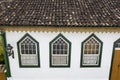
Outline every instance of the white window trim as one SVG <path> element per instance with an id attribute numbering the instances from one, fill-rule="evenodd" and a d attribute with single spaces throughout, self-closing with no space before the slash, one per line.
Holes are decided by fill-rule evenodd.
<path id="1" fill-rule="evenodd" d="M 100 61 L 99 60 L 100 51 L 101 47 L 101 43 L 93 36 L 91 37 L 89 37 L 91 38 L 87 40 L 83 45 L 83 58 L 82 65 L 86 66 L 84 65 L 88 66 L 91 66 L 98 65 Z M 96 42 L 97 40 L 98 45 L 99 43 L 99 47 L 98 52 L 99 50 L 98 54 L 84 54 L 85 44 L 87 44 L 87 43 L 92 37 Z M 96 64 L 84 64 L 84 57 L 87 56 L 92 56 L 90 57 L 94 56 L 92 57 L 97 56 L 98 56 L 98 60 L 97 58 L 98 63 Z"/>
<path id="2" fill-rule="evenodd" d="M 32 40 L 29 36 L 26 36 L 19 44 L 20 54 L 21 58 L 22 56 L 26 57 L 25 56 L 27 57 L 32 56 L 37 57 L 36 62 L 37 60 L 36 64 L 26 64 L 24 65 L 22 62 L 22 58 L 20 59 L 21 61 L 21 65 L 23 66 L 30 66 L 28 65 L 37 66 L 39 64 L 38 61 L 38 56 L 37 58 L 38 52 L 37 54 L 38 50 L 37 47 L 38 47 L 36 42 Z M 24 40 L 28 38 L 29 39 L 34 43 L 35 43 L 36 49 L 36 54 L 22 54 L 21 49 L 21 42 L 22 44 Z"/>
<path id="3" fill-rule="evenodd" d="M 62 66 L 66 65 L 65 66 L 69 64 L 69 43 L 68 42 L 63 39 L 65 38 L 62 38 L 61 36 L 59 37 L 53 42 L 52 43 L 51 48 L 52 46 L 51 50 L 52 56 L 52 65 L 55 66 L 64 65 Z M 56 41 L 60 39 L 61 38 L 67 45 L 67 54 L 61 54 L 63 55 L 59 54 L 53 54 L 53 45 Z M 67 64 L 54 64 L 53 61 L 53 56 L 67 56 Z"/>

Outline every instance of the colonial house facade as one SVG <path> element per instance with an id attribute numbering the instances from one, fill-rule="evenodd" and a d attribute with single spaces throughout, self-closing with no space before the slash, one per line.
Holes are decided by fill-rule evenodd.
<path id="1" fill-rule="evenodd" d="M 120 15 L 119 0 L 14 0 L 10 1 L 1 1 L 0 4 L 1 4 L 0 9 L 1 9 L 0 16 L 0 31 L 1 43 L 4 55 L 4 60 L 6 68 L 5 72 L 6 74 L 7 80 L 119 80 L 120 78 L 120 54 Z"/>

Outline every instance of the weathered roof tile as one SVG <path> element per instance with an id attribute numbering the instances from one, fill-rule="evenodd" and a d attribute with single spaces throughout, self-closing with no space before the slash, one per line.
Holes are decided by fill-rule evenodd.
<path id="1" fill-rule="evenodd" d="M 0 25 L 58 25 L 62 26 L 66 25 L 77 26 L 97 26 L 101 25 L 102 26 L 120 26 L 120 0 L 14 0 L 11 2 L 7 1 L 0 1 Z"/>

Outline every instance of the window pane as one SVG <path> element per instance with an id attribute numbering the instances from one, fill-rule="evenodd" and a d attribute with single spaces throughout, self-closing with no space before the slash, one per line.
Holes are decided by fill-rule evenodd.
<path id="1" fill-rule="evenodd" d="M 61 49 L 64 49 L 64 45 L 61 45 Z"/>
<path id="2" fill-rule="evenodd" d="M 53 56 L 52 60 L 53 58 L 53 64 L 57 65 L 61 65 L 66 64 L 68 63 L 67 58 L 67 56 Z"/>
<path id="3" fill-rule="evenodd" d="M 36 49 L 35 43 L 33 46 L 33 49 Z"/>
<path id="4" fill-rule="evenodd" d="M 57 54 L 60 54 L 59 50 L 57 50 Z"/>
<path id="5" fill-rule="evenodd" d="M 91 49 L 95 49 L 95 44 L 91 44 Z"/>
<path id="6" fill-rule="evenodd" d="M 89 49 L 87 49 L 87 54 L 91 54 L 91 50 Z"/>
<path id="7" fill-rule="evenodd" d="M 64 50 L 64 54 L 67 54 L 67 50 Z"/>
<path id="8" fill-rule="evenodd" d="M 97 55 L 98 53 L 99 55 L 99 50 L 95 50 Z"/>
<path id="9" fill-rule="evenodd" d="M 29 49 L 32 49 L 32 45 L 29 45 Z"/>
<path id="10" fill-rule="evenodd" d="M 96 49 L 92 50 L 92 54 L 96 54 L 96 50 L 94 50 Z"/>
<path id="11" fill-rule="evenodd" d="M 29 54 L 32 54 L 32 50 L 29 50 Z"/>
<path id="12" fill-rule="evenodd" d="M 56 45 L 53 45 L 53 49 L 57 49 Z"/>
<path id="13" fill-rule="evenodd" d="M 90 64 L 95 65 L 93 64 L 98 64 L 98 56 L 85 56 L 83 59 L 83 64 Z"/>
<path id="14" fill-rule="evenodd" d="M 27 49 L 26 51 L 25 49 L 25 54 L 29 54 Z"/>
<path id="15" fill-rule="evenodd" d="M 87 54 L 87 49 L 85 49 L 84 52 L 84 54 Z"/>
<path id="16" fill-rule="evenodd" d="M 60 49 L 60 45 L 58 43 L 57 48 L 58 49 Z"/>
<path id="17" fill-rule="evenodd" d="M 28 45 L 25 45 L 25 49 L 28 49 Z"/>
<path id="18" fill-rule="evenodd" d="M 22 51 L 21 49 L 21 54 L 25 54 L 23 49 Z"/>
<path id="19" fill-rule="evenodd" d="M 89 44 L 87 44 L 87 48 L 90 49 L 91 49 L 91 45 Z"/>
<path id="20" fill-rule="evenodd" d="M 53 54 L 57 54 L 57 50 L 53 50 Z"/>
<path id="21" fill-rule="evenodd" d="M 36 54 L 36 50 L 33 50 L 33 54 Z"/>
<path id="22" fill-rule="evenodd" d="M 96 48 L 97 49 L 99 49 L 99 45 L 97 43 Z"/>
<path id="23" fill-rule="evenodd" d="M 85 49 L 87 49 L 87 44 L 85 44 Z"/>
<path id="24" fill-rule="evenodd" d="M 63 45 L 63 49 L 67 49 L 67 44 L 64 43 Z"/>
<path id="25" fill-rule="evenodd" d="M 24 45 L 21 45 L 21 49 L 23 50 L 24 49 Z"/>

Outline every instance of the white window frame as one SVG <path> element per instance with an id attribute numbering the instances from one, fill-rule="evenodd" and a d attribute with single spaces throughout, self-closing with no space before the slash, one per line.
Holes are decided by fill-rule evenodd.
<path id="1" fill-rule="evenodd" d="M 53 63 L 51 64 L 55 66 L 60 65 L 68 65 L 69 60 L 68 62 L 69 54 L 69 46 L 68 42 L 67 42 L 61 37 L 60 37 L 54 41 L 51 46 L 52 48 L 51 47 L 52 58 L 52 62 L 55 62 L 53 60 L 53 56 L 58 56 L 59 57 L 66 56 L 67 58 L 67 64 L 53 64 Z M 53 46 L 56 41 L 60 39 L 61 38 L 67 45 L 67 54 L 53 54 Z"/>
<path id="2" fill-rule="evenodd" d="M 102 47 L 102 41 L 99 39 L 93 34 L 92 35 L 88 37 L 85 41 L 82 42 L 82 50 L 81 54 L 82 52 L 81 59 L 81 67 L 100 67 L 101 61 Z M 91 40 L 92 38 L 94 42 L 90 43 L 87 43 Z M 89 44 L 92 45 L 92 43 L 94 47 L 90 46 L 89 45 Z M 86 48 L 88 45 L 88 49 Z"/>
<path id="3" fill-rule="evenodd" d="M 60 34 L 54 38 L 50 43 L 50 67 L 70 67 L 70 63 L 71 49 L 71 42 L 67 39 L 61 34 Z M 59 41 L 57 46 L 56 42 L 60 39 L 64 42 L 62 43 L 64 44 L 60 43 L 62 46 L 59 45 Z M 56 51 L 56 53 L 54 49 L 58 50 L 57 49 L 57 48 L 61 50 L 60 51 Z M 66 51 L 63 51 L 65 48 Z M 55 45 L 56 43 L 56 47 Z M 62 50 L 63 52 L 61 52 Z"/>
<path id="4" fill-rule="evenodd" d="M 40 66 L 39 59 L 39 49 L 38 51 L 39 47 L 39 43 L 28 34 L 26 34 L 23 38 L 19 40 L 17 44 L 18 44 L 19 60 L 20 66 L 21 67 L 39 67 Z M 21 47 L 23 44 L 27 44 L 26 43 L 22 43 L 27 39 L 29 39 L 34 45 L 35 43 L 35 55 L 33 51 L 34 51 L 32 46 L 32 49 L 31 47 L 32 53 L 32 54 L 26 54 L 25 55 L 25 50 L 27 50 L 28 50 L 28 53 L 29 53 L 29 49 L 30 50 L 28 46 L 28 49 L 26 49 L 25 48 L 25 46 L 23 50 L 24 50 L 24 54 L 22 54 L 22 52 L 20 51 L 22 51 Z M 29 46 L 29 42 L 28 45 Z"/>
<path id="5" fill-rule="evenodd" d="M 84 46 L 83 49 L 83 61 L 82 65 L 98 65 L 99 64 L 99 59 L 100 51 L 100 47 L 101 45 L 99 41 L 94 38 L 96 37 L 92 37 L 86 41 L 83 45 Z M 92 39 L 93 38 L 96 42 L 97 40 L 98 45 L 99 43 L 99 47 L 98 52 L 99 50 L 98 54 L 86 54 L 84 53 L 85 45 L 85 43 L 86 45 L 88 41 Z M 84 64 L 84 57 L 98 57 L 96 61 L 97 63 L 98 64 Z M 90 63 L 89 61 L 88 63 Z M 95 47 L 95 49 L 96 49 L 96 48 Z M 97 62 L 97 61 L 98 61 L 98 62 Z"/>

